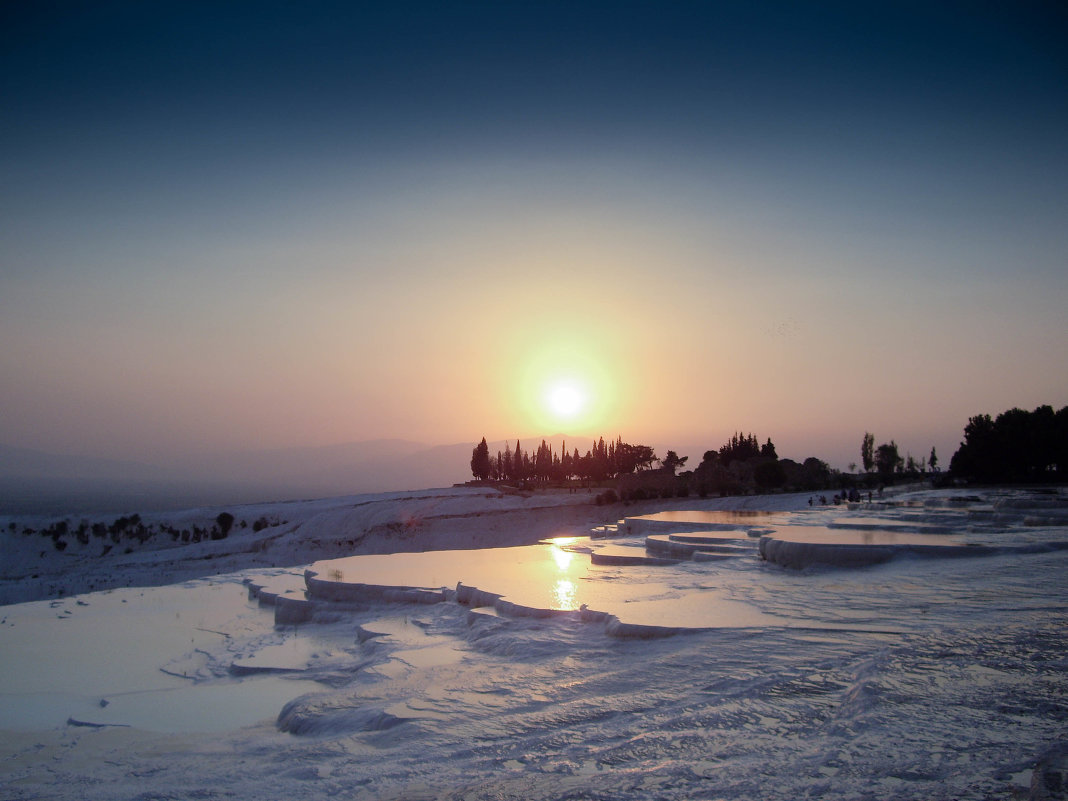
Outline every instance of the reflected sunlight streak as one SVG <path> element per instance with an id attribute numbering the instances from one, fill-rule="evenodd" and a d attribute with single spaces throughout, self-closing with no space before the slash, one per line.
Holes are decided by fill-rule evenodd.
<path id="1" fill-rule="evenodd" d="M 555 610 L 573 610 L 577 608 L 576 585 L 568 579 L 559 579 L 553 589 L 552 605 L 551 608 Z"/>
<path id="2" fill-rule="evenodd" d="M 574 553 L 562 549 L 558 546 L 554 544 L 551 550 L 553 558 L 558 568 L 562 571 L 566 571 L 573 560 Z"/>
<path id="3" fill-rule="evenodd" d="M 582 538 L 574 536 L 559 536 L 555 537 L 549 538 L 546 540 L 551 544 L 558 547 L 565 547 L 573 544 L 577 542 Z"/>

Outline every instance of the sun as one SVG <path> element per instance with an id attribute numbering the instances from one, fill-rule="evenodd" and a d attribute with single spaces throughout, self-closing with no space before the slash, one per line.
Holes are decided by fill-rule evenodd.
<path id="1" fill-rule="evenodd" d="M 562 420 L 570 420 L 576 417 L 583 409 L 586 403 L 586 397 L 582 390 L 572 384 L 558 384 L 549 388 L 546 398 L 548 407 L 555 416 Z"/>
<path id="2" fill-rule="evenodd" d="M 513 407 L 523 421 L 522 428 L 553 434 L 585 435 L 593 431 L 601 431 L 613 418 L 618 401 L 615 389 L 615 370 L 618 360 L 610 348 L 600 346 L 596 332 L 572 332 L 567 335 L 514 348 L 509 354 L 509 367 L 515 371 L 512 378 L 505 382 Z"/>

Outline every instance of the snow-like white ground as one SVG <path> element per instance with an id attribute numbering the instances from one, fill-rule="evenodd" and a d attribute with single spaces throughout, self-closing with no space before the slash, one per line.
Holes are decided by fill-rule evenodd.
<path id="1" fill-rule="evenodd" d="M 303 798 L 926 798 L 1029 798 L 1033 769 L 1046 757 L 1063 760 L 1068 728 L 1068 550 L 1000 554 L 964 559 L 901 559 L 866 569 L 785 569 L 750 557 L 668 566 L 617 566 L 567 575 L 622 620 L 650 614 L 712 624 L 711 630 L 659 639 L 622 639 L 571 614 L 547 619 L 505 616 L 448 601 L 431 605 L 370 602 L 320 610 L 315 622 L 275 627 L 273 610 L 248 599 L 246 579 L 281 590 L 301 584 L 304 564 L 353 552 L 517 544 L 548 536 L 574 536 L 623 512 L 622 507 L 594 507 L 582 496 L 522 497 L 458 490 L 292 504 L 282 510 L 288 523 L 197 545 L 156 547 L 150 541 L 126 554 L 78 552 L 28 552 L 21 532 L 5 542 L 4 586 L 9 598 L 41 596 L 30 570 L 65 590 L 64 597 L 0 606 L 0 797 L 14 799 Z M 677 502 L 686 509 L 743 508 L 773 512 L 784 526 L 832 526 L 937 527 L 948 536 L 993 545 L 1068 540 L 1063 496 L 925 491 L 898 496 L 877 509 L 808 508 L 806 495 Z M 440 559 L 441 586 L 463 580 L 468 569 L 460 552 Z M 493 570 L 490 562 L 478 565 L 480 589 L 507 594 Z M 393 558 L 402 574 L 433 563 L 424 555 Z M 557 562 L 549 546 L 537 546 L 564 571 L 579 570 L 581 550 Z M 71 596 L 85 580 L 117 589 Z M 231 509 L 240 520 L 275 511 Z M 209 521 L 219 510 L 198 510 L 189 519 Z"/>
<path id="2" fill-rule="evenodd" d="M 40 535 L 60 519 L 54 516 L 15 517 L 0 515 L 0 604 L 69 595 L 107 588 L 162 585 L 190 578 L 258 568 L 304 565 L 320 559 L 359 553 L 388 553 L 459 548 L 480 548 L 533 543 L 544 537 L 572 533 L 584 535 L 591 526 L 612 514 L 593 505 L 593 496 L 584 492 L 520 493 L 468 488 L 452 488 L 298 501 L 143 514 L 143 523 L 157 533 L 143 542 L 123 534 L 118 541 L 90 534 L 84 544 L 72 535 L 63 536 L 64 550 L 57 550 L 49 537 Z M 161 531 L 163 526 L 186 533 L 196 528 L 206 532 L 223 510 L 234 515 L 235 525 L 226 539 L 185 542 Z M 72 531 L 83 519 L 79 516 L 65 518 Z M 84 521 L 111 523 L 117 515 Z M 253 530 L 260 519 L 270 525 L 258 531 Z"/>

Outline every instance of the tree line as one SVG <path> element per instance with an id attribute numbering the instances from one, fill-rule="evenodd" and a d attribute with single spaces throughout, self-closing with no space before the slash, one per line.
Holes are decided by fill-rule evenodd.
<path id="1" fill-rule="evenodd" d="M 513 451 L 507 443 L 503 452 L 498 450 L 495 456 L 491 454 L 485 436 L 473 450 L 470 467 L 475 479 L 481 481 L 540 482 L 580 480 L 599 481 L 650 468 L 658 459 L 653 449 L 645 445 L 635 445 L 624 442 L 621 437 L 607 443 L 602 435 L 583 456 L 577 447 L 569 453 L 565 441 L 559 451 L 555 451 L 544 439 L 534 452 L 523 451 L 519 439 Z"/>
<path id="2" fill-rule="evenodd" d="M 932 446 L 929 458 L 916 460 L 909 454 L 902 458 L 895 440 L 875 447 L 872 433 L 865 432 L 861 450 L 862 465 L 865 472 L 889 484 L 895 477 L 931 473 L 939 474 L 944 482 L 961 479 L 992 483 L 1048 482 L 1063 481 L 1068 473 L 1068 406 L 1056 411 L 1049 405 L 1043 405 L 1030 412 L 1016 408 L 1001 413 L 996 418 L 983 414 L 971 417 L 964 429 L 964 440 L 951 458 L 948 475 L 941 474 L 936 449 Z"/>
<path id="3" fill-rule="evenodd" d="M 670 450 L 661 460 L 650 446 L 625 443 L 620 435 L 613 441 L 599 438 L 585 454 L 563 447 L 557 452 L 544 440 L 532 454 L 523 450 L 518 439 L 514 450 L 506 445 L 504 451 L 491 454 L 485 437 L 472 451 L 471 474 L 479 481 L 537 482 L 602 481 L 635 475 L 625 483 L 638 498 L 654 492 L 661 495 L 730 494 L 781 489 L 809 490 L 856 487 L 858 479 L 830 468 L 824 461 L 812 456 L 800 463 L 779 457 L 770 437 L 763 442 L 752 433 L 735 432 L 719 449 L 706 451 L 696 468 L 679 473 L 689 459 Z M 869 488 L 876 480 L 890 484 L 894 478 L 934 474 L 942 480 L 971 479 L 986 482 L 1062 482 L 1068 474 L 1068 406 L 1057 411 L 1045 404 L 1030 412 L 1015 407 L 993 418 L 986 414 L 971 417 L 964 429 L 964 440 L 951 458 L 949 474 L 942 474 L 937 450 L 933 445 L 927 457 L 902 456 L 895 439 L 876 446 L 874 434 L 865 431 L 861 448 L 861 463 Z M 850 474 L 856 473 L 857 463 L 851 463 Z"/>
<path id="4" fill-rule="evenodd" d="M 1068 405 L 1055 412 L 1050 405 L 1043 405 L 1030 412 L 1017 408 L 1003 412 L 993 419 L 987 414 L 972 416 L 964 429 L 964 440 L 951 459 L 950 470 L 954 476 L 992 483 L 1040 482 L 1063 481 L 1068 475 Z"/>
<path id="5" fill-rule="evenodd" d="M 737 432 L 717 450 L 705 451 L 700 463 L 689 478 L 693 489 L 702 496 L 712 493 L 723 495 L 747 493 L 752 490 L 767 491 L 786 489 L 811 491 L 829 488 L 842 480 L 841 474 L 816 457 L 809 457 L 800 462 L 778 456 L 776 447 L 769 437 L 762 445 L 754 433 Z"/>
<path id="6" fill-rule="evenodd" d="M 591 483 L 620 478 L 621 492 L 636 499 L 652 495 L 673 496 L 746 493 L 756 489 L 767 491 L 787 487 L 802 490 L 825 489 L 841 474 L 813 456 L 801 463 L 779 458 L 774 444 L 769 437 L 763 443 L 752 433 L 737 432 L 718 449 L 706 451 L 700 463 L 694 469 L 681 472 L 690 458 L 670 450 L 660 459 L 650 446 L 627 444 L 620 436 L 607 442 L 601 436 L 583 456 L 577 448 L 570 453 L 565 444 L 558 453 L 544 440 L 533 453 L 524 452 L 518 440 L 514 451 L 507 444 L 504 451 L 491 454 L 485 437 L 473 449 L 470 463 L 472 474 L 478 481 L 541 482 L 568 482 L 576 479 Z"/>
<path id="7" fill-rule="evenodd" d="M 865 473 L 878 475 L 882 481 L 889 484 L 895 474 L 925 474 L 929 471 L 939 473 L 937 449 L 933 446 L 928 457 L 922 457 L 918 460 L 908 453 L 902 458 L 897 444 L 894 440 L 881 444 L 876 448 L 874 444 L 874 434 L 865 431 L 861 450 L 862 466 Z M 851 471 L 855 470 L 856 464 L 850 464 Z"/>

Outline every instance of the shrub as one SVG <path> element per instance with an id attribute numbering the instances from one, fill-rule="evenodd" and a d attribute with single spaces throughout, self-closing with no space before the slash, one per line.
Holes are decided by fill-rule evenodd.
<path id="1" fill-rule="evenodd" d="M 235 518 L 231 513 L 223 512 L 217 516 L 216 521 L 219 531 L 219 536 L 215 536 L 213 531 L 212 539 L 221 539 L 226 537 L 233 526 Z"/>

